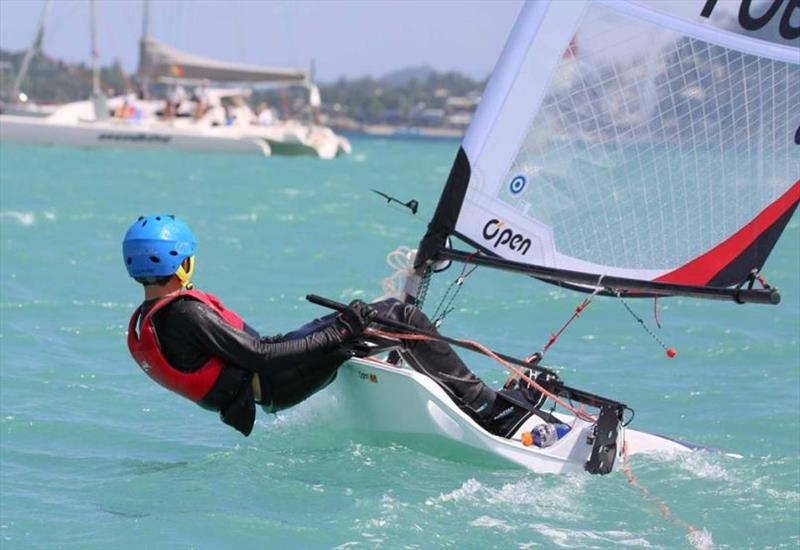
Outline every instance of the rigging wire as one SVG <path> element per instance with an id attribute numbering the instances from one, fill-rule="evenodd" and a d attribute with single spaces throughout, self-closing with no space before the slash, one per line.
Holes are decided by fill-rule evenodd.
<path id="1" fill-rule="evenodd" d="M 430 284 L 432 278 L 433 270 L 431 266 L 427 266 L 422 269 L 424 270 L 421 278 L 420 285 L 417 295 L 416 304 L 419 309 L 422 309 L 429 290 Z"/>
<path id="2" fill-rule="evenodd" d="M 436 309 L 431 317 L 432 322 L 436 328 L 440 327 L 446 316 L 454 310 L 453 304 L 461 289 L 466 278 L 474 272 L 478 267 L 477 265 L 473 266 L 467 271 L 470 260 L 480 252 L 476 249 L 467 259 L 463 264 L 461 271 L 457 277 L 450 284 L 443 295 Z"/>
<path id="3" fill-rule="evenodd" d="M 659 336 L 656 335 L 647 325 L 641 317 L 636 314 L 622 296 L 620 291 L 616 290 L 615 295 L 628 312 L 639 324 L 646 333 L 664 349 L 665 353 L 668 358 L 673 358 L 677 355 L 677 351 L 672 347 L 668 347 Z"/>

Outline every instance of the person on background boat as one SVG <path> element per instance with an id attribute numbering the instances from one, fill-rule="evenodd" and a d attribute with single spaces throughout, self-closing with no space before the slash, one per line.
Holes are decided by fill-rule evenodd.
<path id="1" fill-rule="evenodd" d="M 275 116 L 273 111 L 268 103 L 264 102 L 259 104 L 257 111 L 257 116 L 258 124 L 267 126 L 273 124 L 275 121 Z"/>
<path id="2" fill-rule="evenodd" d="M 362 333 L 378 315 L 434 332 L 436 328 L 418 308 L 392 299 L 368 305 L 358 300 L 351 302 L 346 311 L 317 319 L 288 334 L 263 337 L 214 296 L 193 288 L 191 281 L 195 264 L 196 238 L 188 226 L 174 215 L 154 215 L 139 218 L 130 226 L 123 240 L 123 257 L 129 275 L 144 286 L 144 301 L 131 315 L 128 331 L 128 349 L 143 371 L 164 387 L 193 401 L 204 408 L 219 412 L 221 420 L 246 436 L 253 430 L 256 403 L 266 412 L 273 413 L 296 405 L 332 382 L 340 365 L 353 355 L 355 347 L 363 343 Z M 509 438 L 531 413 L 513 402 L 535 403 L 538 397 L 531 391 L 518 387 L 494 391 L 473 374 L 447 344 L 437 341 L 408 342 L 403 352 L 412 367 L 432 378 L 445 389 L 459 407 L 490 432 Z"/>

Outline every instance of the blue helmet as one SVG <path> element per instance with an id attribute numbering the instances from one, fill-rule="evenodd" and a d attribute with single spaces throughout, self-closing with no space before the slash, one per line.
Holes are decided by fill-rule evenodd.
<path id="1" fill-rule="evenodd" d="M 134 278 L 167 277 L 177 273 L 184 259 L 193 257 L 197 247 L 196 239 L 190 228 L 182 221 L 174 216 L 162 214 L 138 218 L 127 231 L 122 244 L 123 256 L 129 275 Z"/>

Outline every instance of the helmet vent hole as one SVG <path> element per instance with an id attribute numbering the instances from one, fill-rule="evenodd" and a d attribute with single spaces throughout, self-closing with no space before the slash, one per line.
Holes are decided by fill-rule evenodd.
<path id="1" fill-rule="evenodd" d="M 158 257 L 154 256 L 150 256 L 149 260 L 150 259 L 153 263 L 160 263 L 160 259 Z"/>
<path id="2" fill-rule="evenodd" d="M 159 216 L 158 215 L 155 219 L 158 221 L 161 221 L 161 217 Z"/>
<path id="3" fill-rule="evenodd" d="M 132 259 L 133 258 L 129 257 L 127 259 L 127 264 L 130 265 L 132 264 Z"/>
<path id="4" fill-rule="evenodd" d="M 178 254 L 178 252 L 174 250 L 170 251 L 169 254 L 173 256 L 177 256 Z"/>
<path id="5" fill-rule="evenodd" d="M 142 223 L 142 227 L 146 226 L 147 225 L 147 221 L 149 220 L 144 220 Z"/>

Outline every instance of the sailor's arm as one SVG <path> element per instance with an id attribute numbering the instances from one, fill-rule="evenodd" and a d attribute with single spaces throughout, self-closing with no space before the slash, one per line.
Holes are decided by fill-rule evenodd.
<path id="1" fill-rule="evenodd" d="M 210 355 L 218 357 L 228 364 L 256 373 L 268 373 L 270 369 L 294 360 L 302 360 L 306 355 L 333 350 L 343 342 L 347 335 L 341 333 L 336 324 L 326 326 L 301 338 L 284 340 L 277 338 L 259 337 L 252 331 L 238 330 L 227 323 L 213 310 L 201 302 L 188 300 L 175 305 L 180 306 L 182 321 L 181 331 L 186 339 Z"/>

